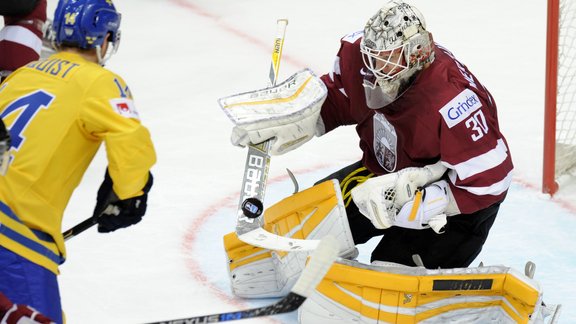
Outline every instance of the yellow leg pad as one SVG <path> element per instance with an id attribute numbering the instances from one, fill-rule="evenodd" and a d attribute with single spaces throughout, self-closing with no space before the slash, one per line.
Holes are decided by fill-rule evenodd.
<path id="1" fill-rule="evenodd" d="M 334 236 L 338 239 L 342 256 L 348 256 L 353 254 L 355 249 L 337 180 L 331 180 L 295 194 L 275 204 L 265 211 L 263 228 L 267 231 L 282 236 L 301 239 L 320 239 L 328 234 Z M 282 296 L 289 291 L 298 278 L 305 265 L 306 258 L 310 251 L 295 251 L 290 253 L 282 251 L 271 251 L 246 244 L 239 239 L 235 232 L 224 235 L 224 245 L 228 260 L 228 268 L 233 292 L 239 296 L 252 298 L 275 297 Z"/>
<path id="2" fill-rule="evenodd" d="M 339 305 L 344 309 L 340 315 L 343 323 L 351 320 L 363 323 L 416 323 L 426 320 L 431 320 L 439 323 L 467 315 L 473 318 L 489 313 L 492 318 L 502 319 L 501 323 L 528 323 L 536 308 L 541 303 L 542 294 L 538 283 L 511 268 L 500 266 L 473 268 L 434 270 L 406 267 L 380 267 L 364 265 L 349 261 L 340 261 L 334 264 L 313 295 L 310 302 L 330 300 L 329 313 L 334 313 L 334 305 Z M 322 313 L 321 308 L 305 304 L 301 312 Z"/>
<path id="3" fill-rule="evenodd" d="M 327 181 L 322 183 L 288 197 L 270 207 L 265 213 L 265 223 L 270 224 L 274 224 L 274 230 L 276 234 L 283 236 L 287 234 L 292 233 L 291 237 L 295 238 L 304 239 L 313 231 L 330 211 L 338 204 L 338 200 L 334 182 Z"/>
<path id="4" fill-rule="evenodd" d="M 265 223 L 274 225 L 271 231 L 277 235 L 300 239 L 318 239 L 327 234 L 334 235 L 341 242 L 341 252 L 347 253 L 354 249 L 354 245 L 349 227 L 341 194 L 338 182 L 334 180 L 330 180 L 314 186 L 284 199 L 270 207 L 265 213 Z M 279 256 L 283 257 L 287 252 L 279 252 Z M 325 226 L 320 225 L 326 220 Z"/>
<path id="5" fill-rule="evenodd" d="M 243 265 L 267 258 L 271 258 L 271 252 L 267 250 L 247 244 L 242 241 L 238 239 L 236 232 L 232 232 L 224 235 L 224 243 L 225 251 L 227 255 L 229 263 L 229 270 L 231 271 Z"/>

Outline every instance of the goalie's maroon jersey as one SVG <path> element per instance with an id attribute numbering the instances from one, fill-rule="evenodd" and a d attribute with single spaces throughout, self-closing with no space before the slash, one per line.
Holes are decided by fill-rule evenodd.
<path id="1" fill-rule="evenodd" d="M 466 214 L 485 208 L 503 199 L 511 182 L 513 165 L 507 143 L 499 128 L 496 105 L 490 93 L 462 63 L 458 62 L 450 52 L 435 43 L 435 61 L 420 73 L 407 91 L 393 103 L 381 109 L 371 109 L 367 107 L 363 83 L 363 62 L 359 46 L 362 34 L 358 32 L 344 37 L 332 72 L 321 77 L 328 89 L 328 96 L 322 107 L 321 114 L 327 132 L 343 125 L 356 125 L 356 130 L 360 138 L 360 147 L 363 152 L 363 164 L 372 172 L 379 175 L 397 171 L 407 167 L 419 167 L 440 161 L 449 168 L 448 181 L 460 212 Z"/>

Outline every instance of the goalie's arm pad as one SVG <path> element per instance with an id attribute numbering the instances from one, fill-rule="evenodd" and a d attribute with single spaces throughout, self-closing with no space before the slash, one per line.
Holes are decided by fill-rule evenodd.
<path id="1" fill-rule="evenodd" d="M 283 154 L 300 146 L 314 137 L 316 133 L 320 135 L 323 131 L 321 122 L 319 122 L 320 110 L 328 92 L 323 82 L 309 70 L 305 69 L 295 74 L 279 85 L 264 89 L 226 97 L 219 100 L 219 104 L 235 125 L 231 135 L 232 144 L 238 146 L 245 146 L 249 144 L 258 144 L 268 140 L 272 140 L 270 154 L 275 155 Z"/>

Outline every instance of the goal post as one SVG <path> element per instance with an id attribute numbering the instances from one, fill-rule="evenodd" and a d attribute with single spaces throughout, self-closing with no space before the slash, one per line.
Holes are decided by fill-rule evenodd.
<path id="1" fill-rule="evenodd" d="M 559 190 L 558 178 L 570 172 L 576 165 L 576 0 L 548 0 L 547 13 L 546 70 L 545 81 L 545 105 L 544 128 L 543 173 L 542 192 L 553 195 Z"/>

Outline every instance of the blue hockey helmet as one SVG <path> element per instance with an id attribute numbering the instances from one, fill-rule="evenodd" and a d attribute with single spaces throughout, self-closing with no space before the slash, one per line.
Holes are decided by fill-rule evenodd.
<path id="1" fill-rule="evenodd" d="M 56 46 L 64 46 L 77 47 L 83 49 L 101 48 L 106 35 L 110 34 L 109 41 L 113 43 L 113 48 L 111 52 L 115 52 L 119 44 L 120 38 L 120 33 L 119 29 L 121 20 L 121 14 L 117 12 L 111 0 L 60 0 L 56 9 L 53 22 L 54 40 Z"/>

